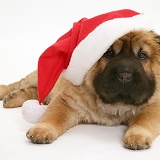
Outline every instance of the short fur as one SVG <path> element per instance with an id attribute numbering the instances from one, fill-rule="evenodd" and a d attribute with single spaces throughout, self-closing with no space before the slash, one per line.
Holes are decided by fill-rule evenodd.
<path id="1" fill-rule="evenodd" d="M 128 128 L 124 136 L 123 141 L 124 147 L 136 150 L 149 148 L 154 140 L 160 133 L 160 47 L 159 43 L 160 41 L 159 37 L 156 33 L 143 30 L 137 30 L 129 33 L 120 38 L 116 41 L 112 45 L 88 72 L 80 86 L 75 86 L 64 78 L 60 77 L 56 84 L 44 102 L 44 103 L 49 105 L 46 112 L 40 121 L 32 128 L 27 133 L 27 138 L 34 143 L 44 143 L 42 144 L 50 143 L 67 130 L 72 127 L 82 123 L 109 125 L 109 126 L 114 125 L 124 124 L 128 126 Z M 15 83 L 8 85 L 0 85 L 0 99 L 3 99 L 3 104 L 5 108 L 22 107 L 23 102 L 29 99 L 38 99 L 37 92 L 37 71 L 34 71 L 26 77 Z"/>

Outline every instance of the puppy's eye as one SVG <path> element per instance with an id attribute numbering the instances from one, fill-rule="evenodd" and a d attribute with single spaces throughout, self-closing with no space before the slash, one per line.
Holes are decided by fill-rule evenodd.
<path id="1" fill-rule="evenodd" d="M 146 54 L 147 53 L 141 52 L 139 52 L 138 55 L 138 59 L 141 60 L 146 60 L 148 58 Z"/>
<path id="2" fill-rule="evenodd" d="M 103 56 L 106 58 L 110 58 L 114 57 L 114 51 L 110 50 L 109 50 L 105 52 Z"/>

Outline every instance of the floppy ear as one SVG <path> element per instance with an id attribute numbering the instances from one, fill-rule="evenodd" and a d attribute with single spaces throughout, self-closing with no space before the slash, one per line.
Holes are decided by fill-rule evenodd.
<path id="1" fill-rule="evenodd" d="M 160 35 L 157 35 L 155 38 L 157 43 L 160 44 Z"/>
<path id="2" fill-rule="evenodd" d="M 155 41 L 159 44 L 160 44 L 160 35 L 158 35 L 155 31 L 151 30 L 150 32 L 153 34 L 154 34 Z"/>

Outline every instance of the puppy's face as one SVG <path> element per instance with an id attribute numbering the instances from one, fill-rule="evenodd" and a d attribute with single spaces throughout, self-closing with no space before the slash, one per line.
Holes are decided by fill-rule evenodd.
<path id="1" fill-rule="evenodd" d="M 149 98 L 154 94 L 156 86 L 157 81 L 156 77 L 158 73 L 159 59 L 159 46 L 158 35 L 152 32 L 140 31 L 134 31 L 127 34 L 116 41 L 113 44 L 104 54 L 102 58 L 98 61 L 91 71 L 95 72 L 93 80 L 93 85 L 97 94 L 98 94 L 100 98 L 104 103 L 108 103 L 112 104 L 113 103 L 122 102 L 126 104 L 140 105 L 148 101 Z"/>

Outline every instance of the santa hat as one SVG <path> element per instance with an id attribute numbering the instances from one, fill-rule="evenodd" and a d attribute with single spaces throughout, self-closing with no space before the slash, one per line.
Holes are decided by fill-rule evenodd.
<path id="1" fill-rule="evenodd" d="M 101 58 L 101 57 L 112 44 L 116 40 L 130 31 L 138 29 L 152 30 L 147 18 L 144 15 L 134 11 L 126 9 L 122 10 L 114 11 L 97 16 L 90 19 L 84 18 L 77 22 L 73 24 L 73 27 L 65 34 L 57 40 L 54 44 L 44 51 L 44 53 L 40 56 L 38 64 L 38 84 L 39 102 L 41 103 L 49 93 L 53 87 L 57 80 L 60 75 L 64 76 L 64 77 L 75 85 L 81 85 L 86 74 L 91 68 L 97 60 Z"/>
<path id="2" fill-rule="evenodd" d="M 81 85 L 86 74 L 91 68 L 101 57 L 113 43 L 116 40 L 130 31 L 139 29 L 152 30 L 151 26 L 148 20 L 144 15 L 134 11 L 126 9 L 107 13 L 94 17 L 90 19 L 84 18 L 77 22 L 73 24 L 73 27 L 65 34 L 61 37 L 40 56 L 38 64 L 38 86 L 39 102 L 35 100 L 30 100 L 25 102 L 22 107 L 22 114 L 24 118 L 27 122 L 34 123 L 38 122 L 45 112 L 46 106 L 38 104 L 42 103 L 53 87 L 57 80 L 60 75 L 64 76 L 64 77 L 75 85 Z"/>

